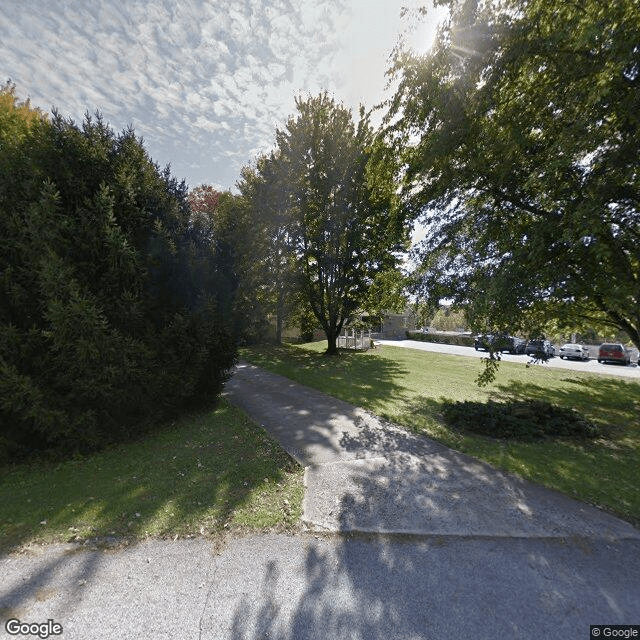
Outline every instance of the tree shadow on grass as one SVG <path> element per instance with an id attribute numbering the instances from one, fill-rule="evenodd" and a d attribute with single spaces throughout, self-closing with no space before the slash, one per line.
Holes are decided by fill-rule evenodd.
<path id="1" fill-rule="evenodd" d="M 492 388 L 491 399 L 497 403 L 506 405 L 517 413 L 530 404 L 540 403 L 558 407 L 559 413 L 570 409 L 595 424 L 603 438 L 631 451 L 638 448 L 640 444 L 640 383 L 615 379 L 577 376 L 562 379 L 564 385 L 560 387 L 544 386 L 529 382 L 513 381 L 506 384 L 497 384 Z M 456 402 L 444 397 L 438 398 L 421 397 L 412 399 L 397 420 L 421 432 L 420 424 L 446 425 L 445 413 Z M 470 407 L 483 407 L 486 402 L 468 402 Z M 457 432 L 454 425 L 450 433 Z"/>
<path id="2" fill-rule="evenodd" d="M 585 437 L 554 432 L 539 439 L 536 428 L 524 429 L 524 438 L 508 437 L 498 433 L 503 425 L 493 434 L 478 434 L 476 429 L 465 429 L 465 424 L 448 424 L 445 415 L 452 402 L 449 398 L 415 398 L 397 419 L 417 432 L 431 435 L 443 443 L 487 461 L 497 467 L 517 474 L 599 507 L 638 526 L 640 522 L 640 493 L 638 489 L 638 469 L 640 465 L 640 422 L 637 417 L 640 406 L 640 384 L 614 379 L 576 376 L 565 378 L 563 387 L 557 388 L 530 383 L 514 382 L 495 386 L 492 395 L 495 402 L 507 404 L 506 409 L 517 414 L 528 401 L 548 403 L 554 407 L 576 411 L 579 427 L 583 417 L 597 427 L 599 434 L 584 433 Z M 552 415 L 551 428 L 565 429 L 571 422 L 562 417 L 563 411 L 559 410 Z M 471 402 L 471 408 L 485 409 L 486 404 Z"/>
<path id="3" fill-rule="evenodd" d="M 295 374 L 288 378 L 271 368 L 267 370 L 252 364 L 241 362 L 225 390 L 226 397 L 254 420 L 265 427 L 284 447 L 287 451 L 303 465 L 329 461 L 344 452 L 339 440 L 344 430 L 358 432 L 367 412 L 359 407 L 365 406 L 377 413 L 376 408 L 384 406 L 384 400 L 390 396 L 400 397 L 406 392 L 395 380 L 401 375 L 402 367 L 385 358 L 370 358 L 354 363 L 352 358 L 358 358 L 358 354 L 350 353 L 344 356 L 326 358 L 318 354 L 307 361 L 309 365 L 307 370 L 296 368 Z M 324 390 L 328 388 L 331 395 L 313 388 L 318 376 L 322 377 Z M 321 370 L 320 366 L 326 360 L 330 361 L 326 368 Z"/>
<path id="4" fill-rule="evenodd" d="M 298 464 L 262 430 L 225 402 L 215 409 L 187 417 L 138 442 L 129 443 L 82 458 L 44 466 L 34 463 L 4 469 L 0 479 L 0 544 L 0 554 L 9 555 L 31 544 L 66 543 L 69 553 L 115 549 L 150 538 L 210 536 L 214 538 L 224 532 L 244 527 L 256 528 L 294 524 L 299 516 L 296 505 L 302 493 L 302 472 Z M 47 581 L 64 567 L 65 556 L 58 555 L 15 588 L 0 588 L 0 610 L 15 611 L 47 589 Z M 90 555 L 81 564 L 78 575 L 85 580 L 89 579 L 93 562 Z M 291 503 L 292 513 L 283 515 L 282 506 L 284 499 Z M 74 574 L 66 589 L 71 594 L 79 578 Z"/>
<path id="5" fill-rule="evenodd" d="M 406 389 L 397 382 L 409 372 L 401 363 L 379 355 L 374 349 L 366 352 L 342 349 L 336 355 L 328 356 L 322 352 L 308 349 L 283 347 L 265 347 L 247 353 L 249 362 L 311 387 L 317 387 L 320 380 L 327 393 L 357 406 L 366 407 L 377 413 L 390 398 L 402 403 L 408 398 Z"/>

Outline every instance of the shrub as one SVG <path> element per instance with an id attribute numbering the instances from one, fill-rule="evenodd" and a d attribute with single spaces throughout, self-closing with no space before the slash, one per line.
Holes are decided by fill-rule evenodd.
<path id="1" fill-rule="evenodd" d="M 474 346 L 474 337 L 467 335 L 455 335 L 432 333 L 427 333 L 407 331 L 406 334 L 407 339 L 433 343 L 448 344 L 460 346 Z"/>
<path id="2" fill-rule="evenodd" d="M 446 422 L 452 428 L 497 438 L 531 441 L 547 438 L 596 438 L 599 434 L 599 429 L 575 410 L 555 406 L 545 401 L 527 400 L 519 402 L 499 403 L 494 402 L 482 403 L 466 401 L 444 404 L 443 415 Z"/>
<path id="3" fill-rule="evenodd" d="M 226 259 L 225 246 L 212 235 L 206 220 L 192 218 L 186 198 L 188 189 L 152 162 L 131 129 L 117 135 L 98 118 L 87 117 L 81 128 L 55 114 L 50 121 L 43 117 L 21 119 L 24 110 L 7 87 L 0 102 L 0 120 L 21 134 L 13 135 L 5 128 L 0 135 L 0 167 L 5 175 L 0 192 L 0 459 L 47 451 L 81 453 L 136 434 L 150 423 L 148 417 L 172 414 L 185 405 L 214 398 L 222 388 L 236 355 L 231 308 L 234 291 L 233 267 Z"/>

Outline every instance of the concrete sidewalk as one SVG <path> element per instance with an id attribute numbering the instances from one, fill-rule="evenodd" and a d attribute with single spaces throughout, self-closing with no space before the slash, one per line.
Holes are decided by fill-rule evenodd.
<path id="1" fill-rule="evenodd" d="M 305 485 L 304 521 L 315 530 L 471 537 L 539 537 L 562 538 L 577 536 L 593 539 L 640 539 L 640 532 L 629 524 L 590 506 L 498 470 L 426 438 L 413 435 L 358 408 L 255 366 L 242 363 L 225 389 L 227 398 L 270 432 L 306 468 Z"/>

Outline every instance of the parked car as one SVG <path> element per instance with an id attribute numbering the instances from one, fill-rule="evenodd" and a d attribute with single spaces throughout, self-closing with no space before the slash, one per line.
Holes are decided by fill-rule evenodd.
<path id="1" fill-rule="evenodd" d="M 553 357 L 555 353 L 554 347 L 552 345 L 549 340 L 541 339 L 532 340 L 527 343 L 525 350 L 526 355 Z"/>
<path id="2" fill-rule="evenodd" d="M 482 334 L 476 336 L 474 340 L 474 347 L 476 351 L 482 349 L 488 351 L 493 341 L 493 335 L 489 334 Z"/>
<path id="3" fill-rule="evenodd" d="M 504 336 L 499 336 L 498 341 L 499 351 L 507 351 L 512 354 L 525 354 L 526 342 L 524 339 L 515 336 L 508 335 Z"/>
<path id="4" fill-rule="evenodd" d="M 566 358 L 568 359 L 589 360 L 589 353 L 588 349 L 583 346 L 579 344 L 573 343 L 567 343 L 562 346 L 559 350 L 558 356 L 562 359 Z"/>
<path id="5" fill-rule="evenodd" d="M 629 365 L 631 360 L 630 354 L 630 350 L 620 343 L 604 343 L 599 347 L 598 358 L 599 363 L 613 362 L 620 363 L 624 365 Z"/>
<path id="6" fill-rule="evenodd" d="M 482 334 L 475 337 L 474 342 L 474 348 L 478 350 L 482 349 L 487 351 L 491 348 L 495 352 L 508 352 L 514 354 L 519 354 L 524 353 L 526 344 L 524 340 L 520 338 L 506 334 Z"/>

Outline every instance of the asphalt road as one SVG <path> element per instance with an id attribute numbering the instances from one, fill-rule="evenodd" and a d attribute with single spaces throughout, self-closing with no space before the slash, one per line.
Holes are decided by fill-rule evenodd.
<path id="1" fill-rule="evenodd" d="M 538 363 L 533 366 L 557 368 L 636 379 L 640 379 L 640 368 L 635 364 L 624 366 L 613 364 L 598 363 L 596 359 L 591 359 L 587 361 L 579 361 L 562 359 L 558 357 L 554 357 L 545 363 Z M 474 358 L 479 359 L 489 355 L 484 351 L 477 351 L 472 347 L 467 347 L 452 345 L 400 339 L 391 339 L 389 340 L 375 340 L 381 344 L 402 347 Z M 501 357 L 502 361 L 526 364 L 532 362 L 529 356 L 504 353 Z"/>
<path id="2" fill-rule="evenodd" d="M 223 550 L 217 552 L 207 540 L 150 541 L 115 552 L 50 545 L 23 555 L 0 558 L 0 638 L 38 639 L 36 634 L 11 636 L 4 627 L 8 617 L 24 623 L 60 624 L 63 633 L 48 636 L 50 640 L 413 640 L 543 640 L 589 640 L 591 624 L 640 624 L 640 540 L 625 541 L 449 537 L 362 539 L 308 534 L 293 536 L 267 534 L 231 540 Z"/>

